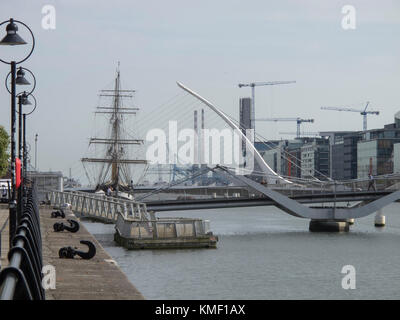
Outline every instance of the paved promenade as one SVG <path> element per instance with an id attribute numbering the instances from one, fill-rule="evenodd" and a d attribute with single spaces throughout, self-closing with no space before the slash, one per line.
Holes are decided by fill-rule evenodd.
<path id="1" fill-rule="evenodd" d="M 56 290 L 46 290 L 46 300 L 140 300 L 144 299 L 140 292 L 131 284 L 126 276 L 94 237 L 87 230 L 81 223 L 78 233 L 71 233 L 67 231 L 57 232 L 53 232 L 53 223 L 60 222 L 69 225 L 66 219 L 71 218 L 79 221 L 72 213 L 67 211 L 65 219 L 59 218 L 51 218 L 52 207 L 46 206 L 41 206 L 40 210 L 43 254 L 43 265 L 52 264 L 56 270 Z M 80 240 L 88 240 L 95 244 L 97 250 L 95 257 L 89 260 L 85 260 L 76 255 L 74 259 L 59 259 L 58 252 L 61 247 L 76 247 L 81 251 L 88 252 L 87 246 L 80 244 Z M 6 266 L 7 262 L 6 258 L 8 250 L 8 225 L 3 232 L 2 237 L 2 267 Z M 8 209 L 0 208 L 0 227 L 8 215 Z"/>
<path id="2" fill-rule="evenodd" d="M 8 262 L 7 256 L 9 249 L 9 229 L 8 222 L 6 222 L 9 214 L 8 205 L 9 204 L 0 204 L 0 232 L 3 227 L 4 223 L 6 223 L 5 228 L 2 230 L 1 235 L 1 254 L 0 265 L 2 268 L 6 266 L 7 266 Z"/>
<path id="3" fill-rule="evenodd" d="M 81 223 L 80 230 L 76 233 L 71 233 L 67 231 L 59 232 L 53 232 L 53 224 L 56 222 L 63 222 L 67 224 L 66 220 L 68 218 L 73 218 L 77 220 L 75 216 L 69 216 L 70 212 L 66 212 L 67 215 L 66 219 L 54 218 L 51 218 L 51 207 L 42 207 L 40 211 L 43 242 L 43 265 L 50 264 L 56 267 L 56 290 L 46 290 L 46 299 L 51 299 L 62 300 L 69 299 L 76 300 L 87 299 L 92 300 L 105 299 L 110 300 L 129 299 L 131 300 L 144 299 L 138 290 L 131 284 L 126 276 L 102 247 L 99 243 L 86 229 Z M 87 252 L 87 246 L 80 244 L 79 240 L 89 240 L 95 244 L 97 252 L 95 257 L 89 260 L 85 260 L 76 255 L 74 259 L 60 259 L 58 255 L 59 248 L 69 246 L 78 248 L 78 250 Z"/>

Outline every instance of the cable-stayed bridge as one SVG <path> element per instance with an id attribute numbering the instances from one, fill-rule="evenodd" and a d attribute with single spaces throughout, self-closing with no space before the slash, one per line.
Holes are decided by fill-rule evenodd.
<path id="1" fill-rule="evenodd" d="M 233 198 L 227 199 L 191 197 L 180 195 L 174 200 L 153 201 L 151 196 L 162 191 L 171 190 L 177 186 L 171 184 L 157 188 L 144 195 L 137 195 L 136 200 L 133 204 L 145 204 L 148 211 L 161 211 L 201 209 L 270 205 L 274 205 L 292 216 L 309 219 L 322 225 L 323 230 L 323 223 L 344 223 L 347 228 L 349 220 L 366 216 L 379 211 L 387 205 L 400 199 L 400 191 L 396 188 L 399 183 L 393 183 L 390 189 L 386 187 L 377 191 L 366 191 L 361 188 L 351 188 L 322 174 L 318 177 L 310 176 L 304 179 L 283 176 L 273 171 L 254 146 L 253 142 L 238 123 L 209 101 L 179 82 L 179 87 L 187 93 L 186 99 L 192 98 L 191 104 L 186 100 L 178 104 L 186 110 L 183 116 L 192 121 L 192 109 L 206 108 L 214 117 L 210 124 L 210 128 L 218 126 L 222 130 L 229 130 L 237 135 L 238 139 L 246 145 L 244 165 L 231 166 L 224 164 L 204 164 L 203 158 L 208 152 L 210 147 L 202 135 L 197 122 L 198 112 L 194 111 L 194 130 L 197 138 L 188 146 L 194 149 L 194 159 L 201 170 L 193 171 L 193 175 L 200 176 L 211 171 L 220 175 L 237 186 L 241 186 L 248 191 L 247 197 L 237 195 Z M 167 159 L 177 161 L 186 156 L 185 152 L 177 151 L 176 147 L 171 146 L 170 139 L 172 134 L 179 141 L 179 133 L 171 131 L 171 117 L 179 118 L 180 115 L 174 115 L 168 112 L 160 120 L 168 123 L 168 128 L 156 132 L 168 132 L 169 136 L 164 149 Z M 234 145 L 227 149 L 225 144 L 219 145 L 225 156 L 237 152 Z M 201 128 L 205 130 L 204 119 L 204 109 L 201 109 Z M 249 168 L 248 159 L 254 160 L 254 167 Z M 321 206 L 306 206 L 317 203 L 326 204 Z M 178 109 L 176 101 L 171 109 Z M 292 161 L 294 156 L 288 155 L 288 161 Z M 178 130 L 178 119 L 173 124 Z M 193 179 L 192 175 L 183 180 Z M 99 212 L 99 208 L 95 206 L 95 211 Z M 325 192 L 314 192 L 319 189 Z M 78 198 L 85 195 L 74 195 Z M 293 166 L 299 165 L 294 161 Z M 320 180 L 321 176 L 326 180 Z M 232 187 L 226 187 L 227 191 Z M 340 204 L 346 201 L 346 205 Z"/>

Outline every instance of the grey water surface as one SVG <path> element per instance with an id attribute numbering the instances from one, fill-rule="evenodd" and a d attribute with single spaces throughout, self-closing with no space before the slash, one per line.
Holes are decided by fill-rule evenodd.
<path id="1" fill-rule="evenodd" d="M 193 299 L 197 300 L 212 299 L 400 299 L 400 204 L 394 203 L 382 210 L 386 216 L 387 226 L 383 228 L 374 228 L 374 215 L 356 220 L 349 233 L 309 233 L 308 228 L 308 220 L 295 218 L 286 214 L 274 207 L 262 207 L 187 211 L 160 213 L 159 216 L 175 216 L 196 217 L 211 220 L 211 230 L 219 237 L 218 249 L 151 250 L 131 251 L 117 246 L 113 240 L 114 226 L 84 221 L 85 226 L 96 237 L 146 299 Z M 356 271 L 356 289 L 342 289 L 342 280 L 346 275 L 341 272 L 344 265 L 353 265 Z"/>

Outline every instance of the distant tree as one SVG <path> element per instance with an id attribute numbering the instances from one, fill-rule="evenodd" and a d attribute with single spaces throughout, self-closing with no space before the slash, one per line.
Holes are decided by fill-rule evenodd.
<path id="1" fill-rule="evenodd" d="M 3 126 L 0 126 L 0 177 L 1 177 L 6 174 L 6 173 L 8 169 L 9 155 L 8 151 L 9 141 L 9 136 Z"/>

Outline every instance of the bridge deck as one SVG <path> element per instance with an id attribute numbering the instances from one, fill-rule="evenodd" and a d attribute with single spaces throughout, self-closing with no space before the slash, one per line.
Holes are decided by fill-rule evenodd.
<path id="1" fill-rule="evenodd" d="M 220 198 L 198 199 L 176 200 L 169 200 L 145 201 L 148 210 L 153 211 L 164 211 L 187 210 L 221 208 L 240 207 L 263 206 L 271 206 L 276 205 L 275 201 L 265 196 L 264 197 L 244 198 L 246 197 L 234 198 Z M 304 204 L 321 203 L 334 202 L 332 201 L 343 202 L 366 201 L 372 201 L 389 194 L 394 191 L 390 191 L 385 190 L 381 191 L 361 191 L 351 192 L 345 191 L 334 193 L 324 193 L 302 194 L 291 196 L 289 195 L 290 198 Z"/>

